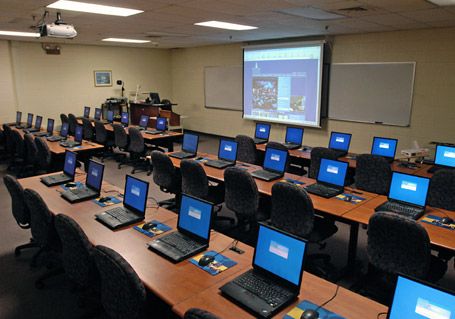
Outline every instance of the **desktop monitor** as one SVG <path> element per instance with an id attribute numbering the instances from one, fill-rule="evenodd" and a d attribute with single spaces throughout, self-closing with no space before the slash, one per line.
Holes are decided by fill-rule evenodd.
<path id="1" fill-rule="evenodd" d="M 141 214 L 144 215 L 146 210 L 146 205 L 148 194 L 149 187 L 149 183 L 129 175 L 126 175 L 125 188 L 124 193 L 125 195 L 123 199 L 123 203 L 125 207 Z"/>
<path id="2" fill-rule="evenodd" d="M 274 148 L 268 147 L 266 149 L 263 165 L 264 169 L 276 172 L 282 173 L 285 171 L 287 160 L 288 155 L 288 151 L 286 150 L 279 150 Z"/>
<path id="3" fill-rule="evenodd" d="M 91 188 L 96 190 L 99 192 L 101 189 L 104 171 L 104 164 L 102 164 L 93 160 L 89 160 L 89 162 L 86 180 L 86 185 Z"/>
<path id="4" fill-rule="evenodd" d="M 434 164 L 440 166 L 455 168 L 455 147 L 453 146 L 438 145 L 436 146 L 435 159 Z"/>
<path id="5" fill-rule="evenodd" d="M 189 133 L 185 133 L 183 138 L 182 149 L 182 150 L 186 152 L 195 154 L 197 153 L 198 143 L 199 136 L 194 134 Z"/>
<path id="6" fill-rule="evenodd" d="M 69 126 L 68 122 L 64 122 L 66 123 L 63 123 L 61 127 L 60 136 L 65 137 L 69 136 L 68 135 L 69 130 Z"/>
<path id="7" fill-rule="evenodd" d="M 16 124 L 20 125 L 19 124 L 21 123 L 22 113 L 23 112 L 17 111 L 16 114 Z"/>
<path id="8" fill-rule="evenodd" d="M 340 161 L 322 158 L 320 164 L 317 180 L 319 182 L 323 182 L 340 186 L 344 186 L 346 174 L 348 169 L 348 163 Z"/>
<path id="9" fill-rule="evenodd" d="M 113 122 L 114 118 L 114 112 L 110 110 L 108 111 L 107 112 L 107 121 L 111 123 Z"/>
<path id="10" fill-rule="evenodd" d="M 83 115 L 85 118 L 89 118 L 90 114 L 90 107 L 86 106 L 84 107 L 84 111 Z"/>
<path id="11" fill-rule="evenodd" d="M 346 133 L 335 132 L 331 132 L 331 135 L 329 143 L 329 148 L 332 149 L 348 152 L 349 148 L 352 134 Z"/>
<path id="12" fill-rule="evenodd" d="M 75 131 L 75 135 L 74 140 L 77 142 L 82 142 L 83 136 L 83 127 L 79 125 L 77 127 L 76 125 Z"/>
<path id="13" fill-rule="evenodd" d="M 54 119 L 50 119 L 49 117 L 47 124 L 47 130 L 46 128 L 47 133 L 52 134 L 54 129 Z"/>
<path id="14" fill-rule="evenodd" d="M 160 104 L 161 102 L 160 98 L 158 93 L 151 92 L 150 95 L 151 104 Z"/>
<path id="15" fill-rule="evenodd" d="M 426 203 L 427 196 L 430 180 L 429 178 L 412 175 L 405 174 L 403 173 L 393 172 L 390 186 L 389 195 L 389 199 L 396 200 L 407 203 L 419 206 L 424 207 Z"/>
<path id="16" fill-rule="evenodd" d="M 286 130 L 285 143 L 290 143 L 298 145 L 301 145 L 303 140 L 304 129 L 303 128 L 291 127 L 287 127 Z"/>
<path id="17" fill-rule="evenodd" d="M 379 137 L 375 137 L 374 136 L 372 145 L 371 154 L 374 155 L 385 157 L 389 159 L 394 159 L 396 151 L 398 140 L 396 139 L 387 138 Z"/>
<path id="18" fill-rule="evenodd" d="M 102 109 L 100 108 L 95 108 L 95 112 L 94 117 L 96 120 L 100 120 L 101 119 Z"/>
<path id="19" fill-rule="evenodd" d="M 35 128 L 37 129 L 41 129 L 42 121 L 43 117 L 42 119 L 42 116 L 37 116 L 35 120 Z"/>
<path id="20" fill-rule="evenodd" d="M 129 123 L 129 114 L 126 112 L 122 112 L 121 117 L 121 123 L 125 125 L 128 125 Z"/>
<path id="21" fill-rule="evenodd" d="M 139 126 L 145 129 L 147 128 L 149 120 L 150 117 L 147 115 L 141 115 L 139 123 Z"/>
<path id="22" fill-rule="evenodd" d="M 73 152 L 66 150 L 65 155 L 64 167 L 63 169 L 64 173 L 70 176 L 74 177 L 75 173 L 76 166 L 77 162 L 76 160 L 77 156 L 75 152 Z"/>
<path id="23" fill-rule="evenodd" d="M 158 117 L 156 121 L 156 129 L 159 131 L 165 131 L 166 129 L 167 123 L 167 119 L 163 117 Z"/>
<path id="24" fill-rule="evenodd" d="M 225 139 L 221 139 L 220 141 L 218 153 L 218 157 L 223 160 L 228 160 L 226 161 L 234 162 L 236 161 L 238 144 L 236 141 L 232 140 Z"/>
<path id="25" fill-rule="evenodd" d="M 266 123 L 256 123 L 255 138 L 263 139 L 268 140 L 269 138 L 271 125 Z"/>
<path id="26" fill-rule="evenodd" d="M 27 118 L 27 126 L 30 127 L 32 126 L 33 120 L 34 115 L 32 113 L 28 113 Z"/>
<path id="27" fill-rule="evenodd" d="M 178 218 L 178 229 L 183 232 L 190 233 L 204 240 L 208 240 L 210 235 L 210 231 L 213 206 L 212 204 L 206 201 L 184 194 L 182 194 L 180 210 Z"/>

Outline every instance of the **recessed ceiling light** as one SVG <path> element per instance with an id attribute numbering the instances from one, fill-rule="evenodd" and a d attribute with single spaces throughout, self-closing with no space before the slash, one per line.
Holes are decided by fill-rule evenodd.
<path id="1" fill-rule="evenodd" d="M 210 27 L 223 29 L 232 30 L 236 30 L 240 31 L 245 30 L 250 30 L 257 29 L 257 27 L 244 25 L 237 24 L 219 21 L 208 21 L 204 22 L 194 23 L 194 25 Z"/>
<path id="2" fill-rule="evenodd" d="M 427 0 L 430 2 L 439 6 L 448 6 L 455 5 L 455 0 Z"/>
<path id="3" fill-rule="evenodd" d="M 38 38 L 40 37 L 40 33 L 25 32 L 13 31 L 0 31 L 0 35 L 11 36 L 28 37 L 34 37 Z"/>
<path id="4" fill-rule="evenodd" d="M 152 41 L 148 40 L 142 40 L 134 39 L 116 38 L 104 38 L 106 39 L 102 39 L 102 41 L 111 42 L 115 42 L 132 43 L 148 43 Z"/>
<path id="5" fill-rule="evenodd" d="M 91 13 L 108 15 L 121 16 L 129 16 L 137 14 L 144 12 L 145 11 L 126 8 L 110 6 L 94 4 L 82 2 L 75 1 L 59 0 L 47 6 L 49 8 L 57 9 L 74 11 Z"/>

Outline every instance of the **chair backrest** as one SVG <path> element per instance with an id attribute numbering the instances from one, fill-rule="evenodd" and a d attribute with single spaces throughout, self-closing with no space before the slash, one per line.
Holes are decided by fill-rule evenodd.
<path id="1" fill-rule="evenodd" d="M 271 224 L 280 229 L 301 237 L 307 237 L 312 232 L 314 224 L 314 211 L 313 204 L 305 189 L 293 184 L 285 182 L 278 182 L 273 185 L 272 190 L 272 197 Z"/>
<path id="2" fill-rule="evenodd" d="M 161 189 L 173 193 L 181 193 L 181 175 L 175 168 L 169 156 L 159 151 L 155 150 L 151 154 L 153 169 L 153 179 L 154 183 L 158 185 Z"/>
<path id="3" fill-rule="evenodd" d="M 253 139 L 251 137 L 244 135 L 237 135 L 235 139 L 235 140 L 238 144 L 237 153 L 237 160 L 243 162 L 252 164 L 256 164 L 257 159 L 256 152 L 256 146 Z"/>
<path id="4" fill-rule="evenodd" d="M 180 169 L 182 177 L 182 193 L 187 194 L 203 199 L 207 199 L 209 190 L 208 179 L 204 169 L 201 164 L 196 161 L 188 159 L 183 159 L 180 164 Z"/>
<path id="5" fill-rule="evenodd" d="M 25 147 L 24 140 L 20 133 L 16 130 L 12 130 L 10 135 L 13 141 L 14 145 L 15 153 L 17 157 L 25 159 Z"/>
<path id="6" fill-rule="evenodd" d="M 430 268 L 431 256 L 431 250 L 429 237 L 423 226 L 418 222 L 409 218 L 406 218 L 390 212 L 377 212 L 369 219 L 367 252 L 370 263 L 381 270 L 392 274 L 401 273 L 420 278 L 425 278 L 428 274 Z"/>
<path id="7" fill-rule="evenodd" d="M 434 173 L 431 179 L 429 187 L 428 200 L 428 205 L 444 209 L 451 210 L 455 210 L 455 170 L 449 169 L 443 169 Z"/>
<path id="8" fill-rule="evenodd" d="M 357 156 L 356 161 L 355 181 L 356 187 L 362 190 L 379 194 L 386 195 L 388 194 L 389 189 L 392 176 L 392 171 L 391 166 L 385 158 L 376 156 L 369 154 L 362 154 Z"/>
<path id="9" fill-rule="evenodd" d="M 37 161 L 37 149 L 36 145 L 34 141 L 34 136 L 31 134 L 25 134 L 24 136 L 25 150 L 25 158 L 27 163 L 30 164 L 35 164 Z"/>
<path id="10" fill-rule="evenodd" d="M 96 268 L 93 257 L 93 246 L 89 241 L 86 235 L 76 221 L 70 217 L 62 214 L 60 214 L 55 217 L 55 227 L 60 239 L 62 246 L 62 261 L 65 271 L 68 276 L 78 287 L 83 288 L 88 287 L 96 278 Z"/>
<path id="11" fill-rule="evenodd" d="M 82 118 L 83 134 L 83 139 L 88 140 L 92 140 L 94 137 L 94 128 L 90 120 L 86 118 Z"/>
<path id="12" fill-rule="evenodd" d="M 140 153 L 144 152 L 145 148 L 145 144 L 144 139 L 141 132 L 138 128 L 135 127 L 131 127 L 128 129 L 130 140 L 128 148 L 128 151 L 135 153 Z"/>
<path id="13" fill-rule="evenodd" d="M 229 167 L 224 171 L 225 191 L 225 203 L 227 208 L 235 212 L 239 218 L 252 220 L 256 218 L 259 202 L 259 192 L 256 183 L 253 178 L 248 172 L 237 167 Z"/>
<path id="14" fill-rule="evenodd" d="M 139 277 L 129 263 L 119 254 L 110 248 L 101 245 L 95 247 L 93 253 L 97 268 L 100 274 L 101 282 L 101 301 L 104 309 L 109 317 L 118 319 L 139 318 L 143 312 L 146 299 L 146 290 Z"/>
<path id="15" fill-rule="evenodd" d="M 114 145 L 122 149 L 126 149 L 128 145 L 128 136 L 124 129 L 122 125 L 116 123 L 111 126 L 113 126 L 114 134 Z"/>
<path id="16" fill-rule="evenodd" d="M 66 114 L 62 113 L 60 115 L 61 123 L 63 126 L 63 123 L 67 123 L 69 122 L 68 120 L 68 116 Z"/>
<path id="17" fill-rule="evenodd" d="M 47 170 L 50 166 L 52 162 L 52 154 L 50 150 L 48 145 L 43 137 L 35 137 L 34 141 L 37 149 L 37 162 L 39 167 L 44 170 Z"/>
<path id="18" fill-rule="evenodd" d="M 10 175 L 5 175 L 3 178 L 6 187 L 11 197 L 12 213 L 17 223 L 20 227 L 25 229 L 30 228 L 30 212 L 24 200 L 24 191 L 22 187 L 18 182 L 16 178 Z"/>
<path id="19" fill-rule="evenodd" d="M 97 120 L 94 121 L 95 129 L 95 141 L 100 144 L 105 145 L 106 141 L 107 143 L 108 136 L 107 131 L 105 126 L 101 121 Z"/>
<path id="20" fill-rule="evenodd" d="M 311 150 L 311 156 L 309 172 L 308 174 L 309 178 L 317 178 L 319 171 L 320 164 L 321 158 L 324 158 L 333 160 L 337 160 L 340 156 L 340 152 L 338 151 L 323 147 L 316 147 Z"/>
<path id="21" fill-rule="evenodd" d="M 11 156 L 14 155 L 15 151 L 14 142 L 11 135 L 12 130 L 10 126 L 6 124 L 4 124 L 2 125 L 4 134 L 6 149 L 7 153 Z"/>
<path id="22" fill-rule="evenodd" d="M 220 319 L 219 317 L 205 310 L 197 308 L 189 308 L 185 313 L 183 319 Z"/>
<path id="23" fill-rule="evenodd" d="M 75 134 L 75 130 L 77 125 L 77 119 L 75 115 L 71 113 L 69 113 L 68 116 L 68 123 L 69 127 L 68 128 L 69 134 L 74 136 Z"/>

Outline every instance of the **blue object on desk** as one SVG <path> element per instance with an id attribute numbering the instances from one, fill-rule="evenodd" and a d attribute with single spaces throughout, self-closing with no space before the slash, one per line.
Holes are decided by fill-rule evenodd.
<path id="1" fill-rule="evenodd" d="M 140 225 L 132 227 L 136 230 L 144 234 L 149 237 L 153 237 L 168 231 L 172 229 L 171 227 L 156 220 L 153 220 L 149 223 L 153 223 L 157 225 L 156 226 L 148 230 L 141 229 L 143 224 L 144 226 L 145 222 Z"/>
<path id="2" fill-rule="evenodd" d="M 212 250 L 213 251 L 208 251 L 189 259 L 189 263 L 190 262 L 198 267 L 211 274 L 211 275 L 215 275 L 236 265 L 237 262 L 227 257 Z M 214 256 L 215 260 L 206 266 L 200 266 L 198 263 L 200 258 L 205 255 Z"/>
<path id="3" fill-rule="evenodd" d="M 341 316 L 322 308 L 316 309 L 319 307 L 318 306 L 306 300 L 305 300 L 296 305 L 298 306 L 294 308 L 283 317 L 283 319 L 300 319 L 300 317 L 304 310 L 308 310 L 309 309 L 313 310 L 317 309 L 317 311 L 319 314 L 319 319 L 345 319 L 345 318 Z"/>
<path id="4" fill-rule="evenodd" d="M 75 184 L 75 186 L 73 187 L 68 187 L 64 186 L 67 184 L 62 184 L 61 187 L 62 188 L 66 191 L 66 190 L 75 189 L 79 189 L 83 187 L 83 183 L 78 181 L 74 182 L 70 182 Z"/>

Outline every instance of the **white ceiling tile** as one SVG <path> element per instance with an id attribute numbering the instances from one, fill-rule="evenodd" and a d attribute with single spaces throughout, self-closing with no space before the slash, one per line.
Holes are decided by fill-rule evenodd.
<path id="1" fill-rule="evenodd" d="M 445 21 L 453 19 L 455 20 L 455 13 L 449 11 L 444 9 L 445 8 L 436 8 L 434 9 L 421 10 L 413 11 L 401 12 L 400 14 L 404 16 L 420 22 L 426 22 Z"/>

